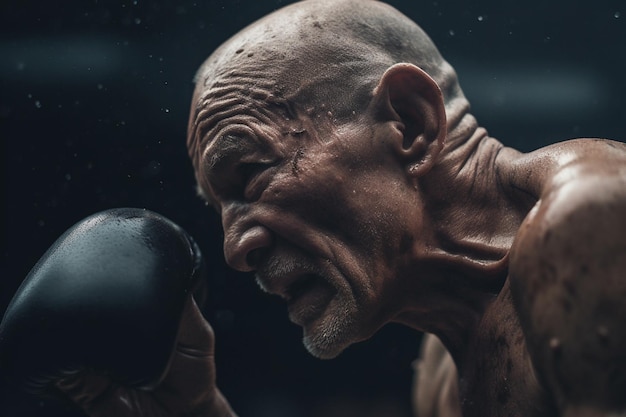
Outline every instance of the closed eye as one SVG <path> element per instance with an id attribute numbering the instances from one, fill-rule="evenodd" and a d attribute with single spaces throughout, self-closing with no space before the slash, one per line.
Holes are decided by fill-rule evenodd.
<path id="1" fill-rule="evenodd" d="M 240 138 L 232 135 L 224 135 L 216 144 L 211 155 L 207 159 L 205 167 L 205 174 L 213 192 L 219 198 L 242 200 L 254 200 L 261 194 L 263 182 L 258 181 L 259 177 L 265 177 L 262 173 L 270 167 L 277 165 L 277 159 L 259 149 L 258 145 L 247 137 Z"/>
<path id="2" fill-rule="evenodd" d="M 269 179 L 269 174 L 266 175 L 268 170 L 276 165 L 276 163 L 245 163 L 240 166 L 242 190 L 243 190 L 243 197 L 248 201 L 253 201 L 258 198 L 265 188 Z"/>
<path id="3" fill-rule="evenodd" d="M 240 162 L 229 165 L 223 165 L 218 169 L 214 169 L 211 173 L 211 186 L 215 193 L 221 198 L 252 201 L 256 199 L 261 193 L 264 187 L 265 181 L 261 180 L 264 176 L 263 174 L 272 164 L 258 162 L 248 163 Z"/>

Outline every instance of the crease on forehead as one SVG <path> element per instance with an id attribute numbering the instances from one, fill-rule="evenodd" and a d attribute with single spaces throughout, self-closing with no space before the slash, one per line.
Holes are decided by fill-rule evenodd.
<path id="1" fill-rule="evenodd" d="M 282 96 L 280 86 L 277 82 L 274 67 L 286 55 L 266 39 L 268 30 L 262 23 L 263 19 L 251 27 L 240 32 L 215 51 L 200 68 L 196 77 L 196 84 L 190 117 L 188 136 L 188 150 L 197 172 L 201 157 L 209 139 L 216 136 L 214 131 L 238 120 L 245 125 L 254 125 L 258 129 L 269 129 L 273 126 L 273 132 L 265 132 L 271 134 L 283 133 L 284 126 L 277 126 L 294 118 L 294 110 Z M 252 50 L 249 45 L 263 43 L 263 48 L 256 47 Z M 254 117 L 261 123 L 250 123 Z"/>
<path id="2" fill-rule="evenodd" d="M 309 85 L 315 84 L 318 91 L 320 86 L 330 89 L 343 87 L 347 93 L 350 89 L 347 84 L 361 85 L 355 78 L 373 80 L 372 67 L 378 67 L 379 76 L 393 61 L 384 51 L 380 44 L 360 36 L 359 32 L 378 33 L 377 23 L 369 23 L 365 16 L 381 12 L 381 6 L 387 12 L 391 9 L 376 1 L 310 0 L 292 4 L 262 18 L 240 31 L 217 49 L 202 65 L 196 77 L 198 87 L 209 90 L 216 80 L 222 78 L 232 71 L 244 71 L 258 79 L 273 80 L 274 94 L 295 99 L 304 84 Z M 326 93 L 326 100 L 331 96 Z"/>
<path id="3" fill-rule="evenodd" d="M 330 113 L 336 120 L 355 112 L 351 103 L 368 101 L 377 79 L 371 72 L 372 57 L 379 52 L 368 45 L 356 42 L 343 42 L 331 43 L 318 38 L 314 43 L 298 42 L 298 47 L 277 48 L 279 42 L 272 36 L 258 40 L 252 45 L 249 41 L 250 35 L 258 35 L 260 28 L 256 27 L 249 33 L 244 31 L 243 39 L 236 37 L 210 57 L 199 74 L 190 123 L 197 131 L 189 133 L 198 139 L 205 137 L 203 133 L 214 128 L 226 119 L 244 114 L 253 115 L 262 123 L 272 124 L 277 115 L 284 120 L 292 122 L 304 113 L 309 117 Z M 190 154 L 196 153 L 207 144 L 197 143 L 198 150 L 190 150 Z M 291 38 L 289 33 L 283 33 L 279 39 Z"/>
<path id="4" fill-rule="evenodd" d="M 332 117 L 341 119 L 365 107 L 378 80 L 389 66 L 397 62 L 411 62 L 423 68 L 443 87 L 444 97 L 452 99 L 462 96 L 453 70 L 442 58 L 426 34 L 414 23 L 389 6 L 377 1 L 331 0 L 308 0 L 287 6 L 245 28 L 217 49 L 202 65 L 197 75 L 188 135 L 188 149 L 197 173 L 201 155 L 206 144 L 202 139 L 208 136 L 202 133 L 218 125 L 220 121 L 239 115 L 258 117 L 260 121 L 278 121 L 275 112 L 286 114 L 294 118 L 299 111 L 314 116 L 329 112 L 333 113 Z"/>
<path id="5" fill-rule="evenodd" d="M 321 71 L 313 77 L 299 83 L 297 88 L 281 88 L 271 79 L 256 75 L 253 69 L 243 66 L 238 69 L 229 71 L 219 79 L 213 79 L 210 83 L 210 88 L 205 89 L 198 102 L 194 136 L 197 149 L 192 153 L 197 174 L 204 163 L 204 169 L 209 169 L 211 165 L 229 149 L 239 146 L 247 149 L 248 154 L 261 155 L 266 158 L 285 158 L 285 142 L 283 138 L 289 135 L 297 136 L 306 131 L 317 139 L 327 135 L 326 125 L 332 124 L 332 118 L 326 114 L 322 117 L 317 117 L 315 113 L 331 113 L 338 107 L 335 102 L 339 88 L 334 88 L 338 71 Z M 342 102 L 349 94 L 355 94 L 353 90 L 340 94 Z M 230 138 L 224 140 L 226 135 L 242 138 L 238 143 Z M 328 83 L 327 88 L 319 88 L 323 83 Z M 327 106 L 316 106 L 320 101 Z M 257 148 L 251 147 L 253 142 Z"/>
<path id="6" fill-rule="evenodd" d="M 202 156 L 213 141 L 217 140 L 225 134 L 244 136 L 260 141 L 264 138 L 276 138 L 287 133 L 286 125 L 294 118 L 294 112 L 287 101 L 276 95 L 274 82 L 251 65 L 241 65 L 236 69 L 224 71 L 210 80 L 207 86 L 197 95 L 194 113 L 191 117 L 189 135 L 190 155 L 197 171 L 200 165 Z M 270 141 L 264 145 L 276 147 L 278 141 Z"/>

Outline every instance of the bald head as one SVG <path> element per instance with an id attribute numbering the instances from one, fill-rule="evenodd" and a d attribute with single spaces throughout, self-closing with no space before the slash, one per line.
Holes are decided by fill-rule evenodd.
<path id="1" fill-rule="evenodd" d="M 236 94 L 242 106 L 254 106 L 259 99 L 272 101 L 287 113 L 296 111 L 328 115 L 336 122 L 355 117 L 366 108 L 372 97 L 372 93 L 386 69 L 397 63 L 404 62 L 416 65 L 432 77 L 441 89 L 449 118 L 456 119 L 455 111 L 466 106 L 450 105 L 464 99 L 453 68 L 444 60 L 431 40 L 419 26 L 389 5 L 374 0 L 305 0 L 280 9 L 245 28 L 226 42 L 207 59 L 197 73 L 188 140 L 189 150 L 195 165 L 202 145 L 198 137 L 198 115 L 219 100 L 227 102 L 226 97 Z"/>
<path id="2" fill-rule="evenodd" d="M 412 21 L 390 6 L 381 2 L 368 0 L 306 0 L 284 7 L 247 27 L 230 39 L 209 57 L 197 73 L 197 82 L 204 87 L 208 87 L 233 70 L 256 72 L 270 71 L 283 84 L 279 87 L 293 94 L 292 90 L 301 89 L 304 79 L 309 86 L 313 78 L 324 78 L 322 85 L 335 89 L 346 85 L 346 92 L 358 86 L 370 91 L 385 70 L 392 65 L 399 62 L 411 63 L 421 68 L 433 78 L 448 95 L 456 93 L 456 78 L 453 70 L 443 59 L 427 34 Z"/>
<path id="3" fill-rule="evenodd" d="M 224 254 L 228 264 L 241 271 L 256 271 L 260 287 L 289 301 L 290 319 L 303 327 L 303 339 L 310 352 L 320 357 L 332 358 L 352 343 L 366 339 L 392 318 L 400 307 L 393 295 L 399 291 L 397 276 L 410 276 L 407 260 L 422 250 L 424 216 L 417 185 L 436 163 L 446 141 L 448 117 L 462 107 L 450 105 L 462 98 L 453 69 L 444 61 L 430 39 L 416 24 L 386 4 L 370 0 L 308 0 L 285 7 L 242 30 L 212 54 L 198 72 L 189 128 L 188 145 L 200 191 L 220 211 L 224 233 Z"/>

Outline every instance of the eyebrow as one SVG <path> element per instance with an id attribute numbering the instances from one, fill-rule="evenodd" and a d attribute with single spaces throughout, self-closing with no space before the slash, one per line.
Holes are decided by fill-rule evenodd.
<path id="1" fill-rule="evenodd" d="M 251 143 L 251 139 L 244 135 L 224 134 L 215 139 L 209 148 L 214 150 L 209 161 L 207 161 L 206 166 L 209 170 L 213 170 L 225 161 L 231 160 L 233 156 L 242 155 L 255 149 Z"/>
<path id="2" fill-rule="evenodd" d="M 258 140 L 254 134 L 247 134 L 241 132 L 245 134 L 229 133 L 223 134 L 212 140 L 209 149 L 211 155 L 204 163 L 204 175 L 210 175 L 237 163 L 243 162 L 244 156 L 260 152 L 264 153 L 269 151 L 268 144 Z M 198 195 L 219 212 L 220 207 L 216 200 L 198 184 L 197 189 Z M 208 185 L 212 189 L 210 181 Z"/>
<path id="3" fill-rule="evenodd" d="M 232 162 L 234 158 L 243 156 L 248 151 L 252 148 L 249 138 L 247 141 L 244 137 L 232 134 L 224 134 L 213 140 L 209 148 L 212 152 L 211 157 L 205 161 L 204 174 L 205 176 L 220 169 L 227 164 Z M 197 194 L 217 211 L 220 212 L 220 207 L 216 200 L 198 183 L 196 187 Z M 212 188 L 210 182 L 207 185 Z M 243 144 L 247 142 L 248 146 Z"/>

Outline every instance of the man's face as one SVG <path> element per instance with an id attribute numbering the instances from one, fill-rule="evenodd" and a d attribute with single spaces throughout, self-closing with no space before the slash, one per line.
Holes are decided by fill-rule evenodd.
<path id="1" fill-rule="evenodd" d="M 325 358 L 334 357 L 352 343 L 368 338 L 397 312 L 397 280 L 406 266 L 416 233 L 420 228 L 419 207 L 404 169 L 393 157 L 387 146 L 384 130 L 363 117 L 359 122 L 337 123 L 323 105 L 303 109 L 289 104 L 278 104 L 269 97 L 262 99 L 250 97 L 236 100 L 216 93 L 199 114 L 196 124 L 203 139 L 202 154 L 196 173 L 202 187 L 221 215 L 225 235 L 224 249 L 227 262 L 236 269 L 256 272 L 257 283 L 267 292 L 278 295 L 287 300 L 290 320 L 303 327 L 305 345 L 313 355 Z"/>

